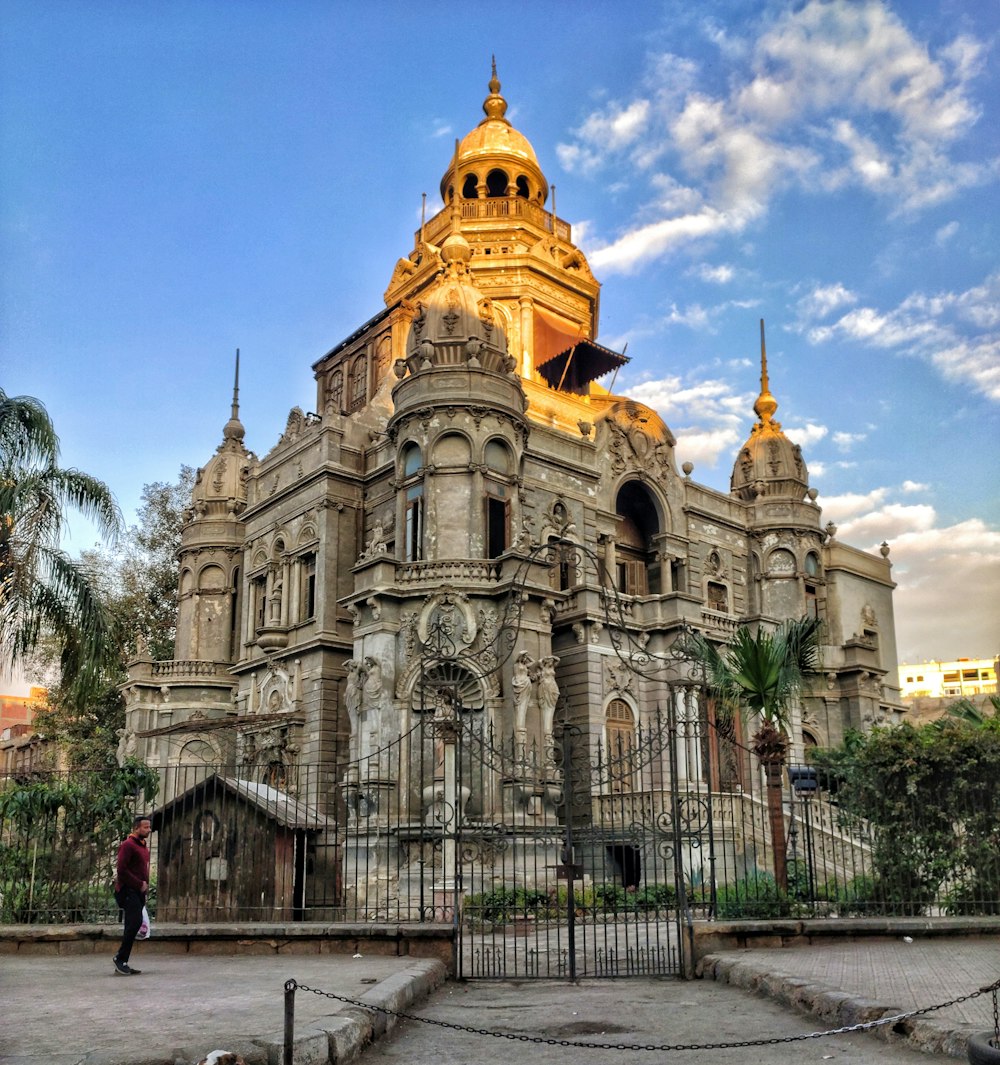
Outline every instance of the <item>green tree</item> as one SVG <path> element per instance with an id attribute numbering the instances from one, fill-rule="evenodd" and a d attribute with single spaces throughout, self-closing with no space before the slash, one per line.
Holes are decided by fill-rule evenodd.
<path id="1" fill-rule="evenodd" d="M 25 664 L 43 639 L 50 639 L 58 654 L 63 685 L 81 698 L 99 689 L 103 672 L 119 658 L 115 630 L 97 587 L 86 567 L 68 556 L 60 545 L 68 509 L 75 509 L 95 524 L 102 536 L 114 543 L 121 529 L 121 517 L 110 490 L 102 482 L 81 471 L 59 467 L 59 440 L 44 406 L 31 396 L 10 397 L 0 388 L 0 652 L 14 666 Z"/>
<path id="2" fill-rule="evenodd" d="M 775 632 L 740 626 L 729 644 L 719 648 L 698 632 L 688 640 L 688 655 L 704 666 L 708 686 L 718 701 L 721 714 L 740 714 L 749 719 L 760 719 L 761 723 L 752 739 L 751 746 L 765 770 L 769 818 L 773 844 L 775 881 L 784 890 L 787 886 L 784 819 L 782 809 L 782 775 L 787 749 L 786 735 L 791 707 L 807 676 L 819 668 L 820 621 L 814 618 L 785 621 Z"/>
<path id="3" fill-rule="evenodd" d="M 865 912 L 918 916 L 945 891 L 945 908 L 956 914 L 1000 914 L 1000 718 L 998 714 L 980 715 L 978 721 L 958 714 L 916 728 L 908 722 L 868 734 L 850 733 L 840 748 L 811 752 L 811 760 L 821 768 L 825 779 L 836 791 L 838 808 L 848 827 L 861 828 L 872 841 L 872 867 Z"/>
<path id="4" fill-rule="evenodd" d="M 137 523 L 130 527 L 113 550 L 99 548 L 83 552 L 80 561 L 99 587 L 117 634 L 121 657 L 106 671 L 103 685 L 82 702 L 71 692 L 58 687 L 50 692 L 48 707 L 35 717 L 40 733 L 59 741 L 71 766 L 93 768 L 115 766 L 119 731 L 125 723 L 125 705 L 119 689 L 126 678 L 126 664 L 135 655 L 141 637 L 154 659 L 172 659 L 177 617 L 177 557 L 185 508 L 189 505 L 194 478 L 194 470 L 183 465 L 177 483 L 160 482 L 144 485 Z"/>

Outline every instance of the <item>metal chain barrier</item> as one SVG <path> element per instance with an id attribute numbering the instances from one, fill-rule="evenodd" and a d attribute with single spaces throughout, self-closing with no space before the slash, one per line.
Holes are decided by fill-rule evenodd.
<path id="1" fill-rule="evenodd" d="M 835 1029 L 811 1032 L 803 1035 L 703 1044 L 652 1044 L 584 1042 L 485 1029 L 438 1020 L 374 1005 L 305 985 L 289 978 L 285 985 L 286 995 L 297 990 L 309 992 L 369 1011 L 375 1011 L 403 1020 L 410 1020 L 437 1027 L 470 1034 L 525 1043 L 599 1050 L 652 1051 L 656 1052 L 677 1051 L 720 1050 L 786 1044 L 854 1032 L 860 1032 L 927 1014 L 992 993 L 993 999 L 994 1025 L 998 1026 L 997 992 L 1000 988 L 1000 979 L 973 992 L 936 1005 Z"/>

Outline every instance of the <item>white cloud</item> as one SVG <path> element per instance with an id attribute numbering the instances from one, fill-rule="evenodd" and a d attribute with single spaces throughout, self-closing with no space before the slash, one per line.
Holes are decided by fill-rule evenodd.
<path id="1" fill-rule="evenodd" d="M 888 492 L 887 488 L 876 488 L 865 494 L 849 493 L 836 496 L 823 496 L 820 500 L 824 516 L 836 523 L 849 520 L 860 515 L 871 511 L 882 505 Z"/>
<path id="2" fill-rule="evenodd" d="M 932 506 L 901 503 L 893 499 L 891 489 L 882 486 L 868 493 L 819 498 L 824 519 L 837 523 L 837 538 L 875 552 L 884 541 L 889 545 L 895 582 L 894 607 L 899 660 L 946 659 L 961 656 L 981 657 L 995 655 L 1000 648 L 1000 614 L 994 606 L 1000 599 L 1000 531 L 977 518 L 942 527 Z M 929 486 L 908 479 L 900 486 L 903 494 L 926 490 Z"/>
<path id="3" fill-rule="evenodd" d="M 894 213 L 913 212 L 949 199 L 960 190 L 992 178 L 996 166 L 967 163 L 951 157 L 954 143 L 971 129 L 979 115 L 969 89 L 982 64 L 983 47 L 971 37 L 961 36 L 932 52 L 881 0 L 811 0 L 796 10 L 782 9 L 757 39 L 738 41 L 712 19 L 702 22 L 703 33 L 717 45 L 730 88 L 716 95 L 697 85 L 698 69 L 670 54 L 653 57 L 642 87 L 632 100 L 622 99 L 592 112 L 557 151 L 566 168 L 594 172 L 604 167 L 617 176 L 624 158 L 636 168 L 647 168 L 659 201 L 645 205 L 642 217 L 592 253 L 594 264 L 605 272 L 627 272 L 684 244 L 718 233 L 738 234 L 766 213 L 774 197 L 794 184 L 814 193 L 824 188 L 857 187 L 883 200 Z"/>
<path id="4" fill-rule="evenodd" d="M 794 443 L 804 448 L 828 436 L 828 427 L 809 423 L 803 426 L 795 427 L 784 425 L 784 433 Z"/>
<path id="5" fill-rule="evenodd" d="M 611 244 L 590 252 L 588 256 L 592 267 L 598 270 L 627 273 L 634 271 L 643 263 L 680 244 L 685 244 L 694 239 L 733 229 L 738 224 L 736 220 L 715 210 L 707 208 L 697 213 L 675 218 L 669 218 L 633 229 Z"/>
<path id="6" fill-rule="evenodd" d="M 959 228 L 959 223 L 953 220 L 938 229 L 935 234 L 935 243 L 939 246 L 945 246 L 957 232 Z"/>
<path id="7" fill-rule="evenodd" d="M 797 305 L 800 316 L 808 318 L 822 318 L 845 306 L 850 306 L 857 302 L 858 296 L 839 282 L 830 285 L 814 287 L 807 295 L 799 299 Z"/>
<path id="8" fill-rule="evenodd" d="M 833 434 L 832 439 L 837 448 L 843 452 L 847 452 L 852 448 L 854 444 L 865 440 L 867 434 L 863 433 L 851 433 L 842 431 L 838 431 Z"/>
<path id="9" fill-rule="evenodd" d="M 976 518 L 949 526 L 933 525 L 924 529 L 893 528 L 890 522 L 884 528 L 897 585 L 894 597 L 898 652 L 900 661 L 994 656 L 1000 649 L 1000 614 L 994 605 L 1000 600 L 1000 532 Z"/>
<path id="10" fill-rule="evenodd" d="M 879 509 L 860 515 L 845 522 L 839 527 L 838 536 L 851 543 L 878 543 L 891 537 L 897 539 L 904 533 L 926 532 L 934 527 L 936 512 L 932 506 L 924 504 L 913 504 L 887 503 Z"/>
<path id="11" fill-rule="evenodd" d="M 986 278 L 982 284 L 961 292 L 913 293 L 892 310 L 882 311 L 870 306 L 853 308 L 831 324 L 807 329 L 805 333 L 812 344 L 824 343 L 839 335 L 875 348 L 900 350 L 901 354 L 921 356 L 936 366 L 946 379 L 970 385 L 992 400 L 1000 399 L 1000 272 Z M 970 326 L 983 331 L 980 335 L 966 335 Z"/>
<path id="12" fill-rule="evenodd" d="M 708 282 L 716 284 L 725 284 L 732 280 L 735 272 L 733 267 L 728 264 L 721 264 L 714 266 L 704 263 L 699 263 L 693 270 L 694 274 L 702 280 Z"/>

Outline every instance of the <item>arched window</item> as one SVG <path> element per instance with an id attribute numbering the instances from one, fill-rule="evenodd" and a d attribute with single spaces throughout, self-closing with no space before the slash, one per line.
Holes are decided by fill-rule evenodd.
<path id="1" fill-rule="evenodd" d="M 484 450 L 484 458 L 488 471 L 483 481 L 485 497 L 485 536 L 486 558 L 498 558 L 510 546 L 511 505 L 512 491 L 511 478 L 513 470 L 513 456 L 506 444 L 498 440 L 490 440 Z"/>
<path id="2" fill-rule="evenodd" d="M 360 354 L 353 362 L 350 375 L 350 403 L 349 408 L 352 412 L 364 406 L 366 401 L 367 367 L 366 355 Z"/>
<path id="3" fill-rule="evenodd" d="M 658 595 L 661 591 L 660 568 L 653 540 L 659 529 L 655 505 L 647 490 L 639 482 L 626 483 L 619 492 L 616 505 L 617 513 L 616 539 L 617 585 L 620 592 L 630 595 Z"/>
<path id="4" fill-rule="evenodd" d="M 728 588 L 723 584 L 718 582 L 710 581 L 707 584 L 707 592 L 706 597 L 708 609 L 723 613 L 728 613 L 729 606 L 728 601 Z"/>
<path id="5" fill-rule="evenodd" d="M 609 704 L 606 711 L 605 730 L 608 783 L 613 794 L 631 793 L 634 789 L 634 780 L 635 720 L 632 710 L 624 700 L 614 699 Z"/>
<path id="6" fill-rule="evenodd" d="M 478 195 L 477 189 L 478 179 L 475 174 L 470 174 L 465 177 L 462 192 L 463 199 L 476 199 Z"/>
<path id="7" fill-rule="evenodd" d="M 509 181 L 507 173 L 499 169 L 493 169 L 487 176 L 486 182 L 487 190 L 487 196 L 491 198 L 506 197 Z"/>
<path id="8" fill-rule="evenodd" d="M 410 442 L 403 447 L 401 461 L 404 497 L 403 546 L 403 561 L 409 562 L 420 561 L 423 557 L 423 520 L 424 514 L 423 483 L 421 478 L 422 464 L 421 450 L 417 444 Z"/>
<path id="9" fill-rule="evenodd" d="M 517 177 L 516 182 L 517 196 L 526 199 L 530 198 L 529 188 L 527 180 L 525 176 L 521 175 Z"/>
<path id="10" fill-rule="evenodd" d="M 819 559 L 815 552 L 810 552 L 806 554 L 805 563 L 805 573 L 809 576 L 815 577 L 819 575 L 820 569 Z"/>

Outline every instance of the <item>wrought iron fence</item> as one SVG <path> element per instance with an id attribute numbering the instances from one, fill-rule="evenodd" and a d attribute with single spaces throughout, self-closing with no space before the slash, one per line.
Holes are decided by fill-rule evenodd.
<path id="1" fill-rule="evenodd" d="M 123 770 L 63 773 L 34 769 L 0 779 L 0 923 L 101 922 L 118 918 L 111 892 L 115 852 L 135 810 L 153 818 L 150 908 L 158 919 L 180 922 L 449 921 L 478 936 L 483 966 L 504 966 L 494 936 L 515 937 L 514 950 L 535 951 L 532 966 L 564 965 L 562 933 L 573 923 L 596 944 L 594 958 L 610 972 L 630 950 L 632 967 L 656 969 L 677 943 L 656 926 L 685 916 L 724 919 L 812 916 L 1000 914 L 1000 813 L 996 791 L 969 793 L 944 811 L 914 802 L 890 827 L 869 820 L 847 786 L 810 767 L 794 767 L 770 790 L 754 756 L 702 711 L 648 722 L 628 737 L 558 730 L 557 742 L 544 749 L 493 734 L 475 711 L 460 714 L 448 738 L 427 714 L 393 744 L 340 767 L 268 762 L 265 751 L 238 765 L 173 765 L 156 768 L 160 789 L 153 800 L 123 789 Z M 769 803 L 779 801 L 787 839 L 783 874 L 773 848 Z M 621 936 L 631 921 L 637 936 Z"/>

